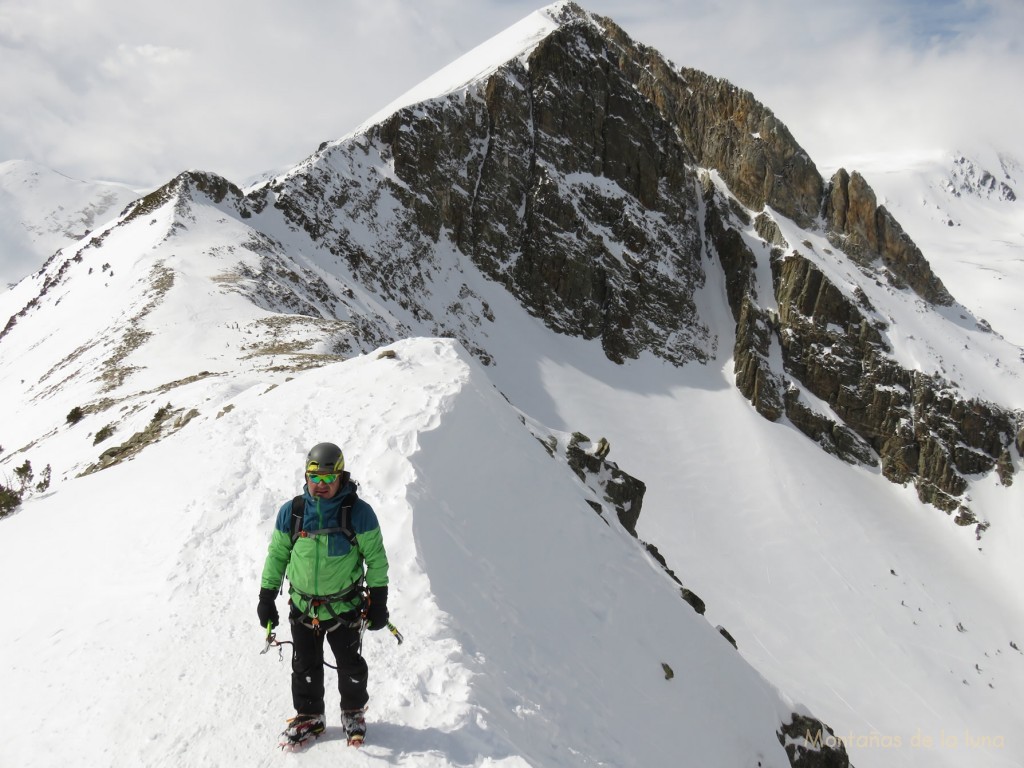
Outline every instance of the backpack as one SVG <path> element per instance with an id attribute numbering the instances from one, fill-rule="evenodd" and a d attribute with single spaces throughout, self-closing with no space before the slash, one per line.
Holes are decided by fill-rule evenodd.
<path id="1" fill-rule="evenodd" d="M 295 496 L 292 501 L 291 514 L 291 539 L 293 547 L 298 538 L 307 535 L 342 533 L 354 549 L 357 545 L 356 535 L 351 526 L 351 510 L 358 498 L 354 487 L 339 510 L 339 526 L 311 531 L 303 531 L 302 527 L 305 505 L 303 495 Z M 342 477 L 342 488 L 351 477 L 346 471 Z"/>

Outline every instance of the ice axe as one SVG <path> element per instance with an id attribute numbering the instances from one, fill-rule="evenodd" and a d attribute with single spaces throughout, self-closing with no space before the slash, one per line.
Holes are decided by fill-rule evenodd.
<path id="1" fill-rule="evenodd" d="M 388 621 L 387 627 L 392 634 L 396 639 L 398 644 L 400 645 L 404 642 L 404 637 L 398 629 L 392 622 Z"/>

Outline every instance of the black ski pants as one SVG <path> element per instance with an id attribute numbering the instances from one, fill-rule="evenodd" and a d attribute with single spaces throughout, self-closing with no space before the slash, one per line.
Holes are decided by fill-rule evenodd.
<path id="1" fill-rule="evenodd" d="M 303 616 L 290 615 L 290 623 L 293 646 L 292 669 L 292 696 L 296 713 L 309 714 L 325 714 L 324 661 L 324 639 L 329 644 L 336 660 L 341 710 L 361 709 L 368 701 L 367 685 L 368 677 L 368 665 L 360 653 L 361 638 L 358 625 L 351 627 L 335 622 L 322 622 L 316 629 L 302 624 Z"/>

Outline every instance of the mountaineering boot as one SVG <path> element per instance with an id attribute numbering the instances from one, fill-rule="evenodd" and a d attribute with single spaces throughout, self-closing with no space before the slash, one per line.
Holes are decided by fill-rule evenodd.
<path id="1" fill-rule="evenodd" d="M 361 746 L 364 740 L 366 730 L 366 726 L 364 716 L 364 708 L 352 710 L 342 710 L 341 714 L 342 724 L 346 732 L 349 746 L 353 746 L 357 747 Z"/>
<path id="2" fill-rule="evenodd" d="M 323 714 L 315 715 L 301 713 L 288 720 L 288 727 L 282 732 L 280 747 L 285 748 L 297 748 L 316 738 L 325 731 L 325 718 Z"/>

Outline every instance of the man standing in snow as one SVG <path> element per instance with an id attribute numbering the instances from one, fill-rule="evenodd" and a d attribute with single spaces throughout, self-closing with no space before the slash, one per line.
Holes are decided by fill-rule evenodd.
<path id="1" fill-rule="evenodd" d="M 365 734 L 364 708 L 367 702 L 368 667 L 360 652 L 363 621 L 371 631 L 387 627 L 388 562 L 377 517 L 369 504 L 356 496 L 356 488 L 345 468 L 341 448 L 331 443 L 318 443 L 307 453 L 304 495 L 284 504 L 279 511 L 264 565 L 257 613 L 262 626 L 269 631 L 280 621 L 275 601 L 286 573 L 289 581 L 289 620 L 293 644 L 291 692 L 296 713 L 284 733 L 283 746 L 297 745 L 322 733 L 325 729 L 324 638 L 329 643 L 337 662 L 342 722 L 351 745 L 360 745 Z"/>

